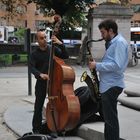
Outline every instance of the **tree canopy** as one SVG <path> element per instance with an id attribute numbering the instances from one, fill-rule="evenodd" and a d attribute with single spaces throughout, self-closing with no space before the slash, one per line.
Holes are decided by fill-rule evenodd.
<path id="1" fill-rule="evenodd" d="M 89 5 L 95 2 L 93 1 L 95 0 L 28 0 L 28 3 L 34 2 L 35 3 L 42 9 L 44 10 L 44 14 L 48 16 L 54 14 L 59 14 L 62 18 L 63 16 L 63 27 L 68 28 L 66 27 L 70 27 L 72 28 L 76 26 L 79 27 L 86 25 L 85 14 Z"/>
<path id="2" fill-rule="evenodd" d="M 54 14 L 58 14 L 63 17 L 63 26 L 64 28 L 71 27 L 71 28 L 76 27 L 82 27 L 86 25 L 85 14 L 85 12 L 89 11 L 87 9 L 92 7 L 90 6 L 98 1 L 100 4 L 100 0 L 1 0 L 2 3 L 5 4 L 7 12 L 8 12 L 9 16 L 5 16 L 9 18 L 11 15 L 11 17 L 16 15 L 17 14 L 17 5 L 20 4 L 27 2 L 25 3 L 29 4 L 32 3 L 32 2 L 37 4 L 38 7 L 42 10 L 44 15 L 48 16 L 52 16 Z M 115 1 L 120 1 L 121 4 L 126 5 L 132 0 L 112 0 Z M 107 0 L 105 1 L 109 1 L 111 0 Z"/>
<path id="3" fill-rule="evenodd" d="M 58 14 L 63 17 L 63 27 L 68 28 L 66 27 L 70 27 L 72 28 L 76 26 L 79 27 L 84 27 L 86 24 L 85 16 L 85 12 L 89 11 L 88 10 L 88 8 L 89 8 L 93 7 L 91 6 L 97 3 L 95 2 L 102 3 L 102 1 L 100 0 L 27 0 L 29 4 L 30 3 L 33 2 L 37 4 L 40 8 L 44 10 L 44 14 L 49 15 L 51 15 L 55 13 Z M 127 6 L 131 0 L 106 0 L 106 2 L 121 3 L 119 4 L 123 5 Z"/>

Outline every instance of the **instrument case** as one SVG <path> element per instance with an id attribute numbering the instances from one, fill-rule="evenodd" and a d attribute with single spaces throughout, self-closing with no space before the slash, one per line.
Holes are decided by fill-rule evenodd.
<path id="1" fill-rule="evenodd" d="M 53 140 L 53 138 L 47 135 L 41 134 L 25 133 L 27 134 L 25 134 L 21 137 L 16 140 Z"/>

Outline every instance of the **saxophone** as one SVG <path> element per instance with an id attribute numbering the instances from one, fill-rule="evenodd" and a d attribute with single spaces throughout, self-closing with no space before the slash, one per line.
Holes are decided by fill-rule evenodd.
<path id="1" fill-rule="evenodd" d="M 97 73 L 95 69 L 90 69 L 91 74 L 91 78 L 87 73 L 87 71 L 83 72 L 82 77 L 81 75 L 80 81 L 82 82 L 84 81 L 88 86 L 91 92 L 91 97 L 93 101 L 94 102 L 96 103 L 100 101 L 101 97 L 99 91 L 99 81 Z M 104 39 L 101 39 L 97 40 L 91 40 L 87 41 L 87 49 L 89 57 L 89 60 L 92 61 L 93 61 L 93 59 L 89 46 L 88 48 L 88 43 L 92 42 L 96 42 L 101 41 Z"/>

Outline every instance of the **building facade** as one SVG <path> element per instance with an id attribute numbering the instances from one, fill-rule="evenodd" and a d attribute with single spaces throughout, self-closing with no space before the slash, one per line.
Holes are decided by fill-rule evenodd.
<path id="1" fill-rule="evenodd" d="M 17 5 L 16 9 L 16 13 L 19 13 L 15 15 L 14 15 L 10 18 L 6 15 L 8 15 L 6 8 L 6 6 L 0 2 L 0 26 L 7 26 L 22 27 L 29 28 L 33 31 L 35 31 L 40 28 L 44 28 L 45 24 L 49 21 L 52 22 L 52 18 L 48 17 L 44 17 L 41 11 L 36 5 L 37 4 L 32 3 L 28 4 L 24 3 L 21 4 L 21 3 Z M 132 7 L 134 11 L 134 14 L 131 20 L 131 26 L 134 27 L 140 27 L 140 0 L 131 0 L 130 2 Z M 117 2 L 120 0 L 97 0 L 98 4 L 100 2 L 102 3 L 107 1 L 110 2 Z"/>
<path id="2" fill-rule="evenodd" d="M 15 15 L 11 15 L 10 17 L 9 13 L 6 10 L 6 6 L 0 2 L 0 26 L 13 26 L 19 28 L 17 27 L 22 27 L 29 28 L 33 31 L 35 31 L 40 28 L 43 28 L 47 22 L 52 20 L 52 18 L 47 17 L 46 18 L 43 14 L 36 5 L 36 4 L 33 3 L 27 4 L 26 3 L 18 4 L 16 8 L 16 13 Z"/>
<path id="3" fill-rule="evenodd" d="M 134 27 L 140 27 L 140 0 L 131 0 L 130 2 L 131 4 L 132 9 L 133 7 L 134 13 L 134 14 L 131 20 L 131 26 Z"/>

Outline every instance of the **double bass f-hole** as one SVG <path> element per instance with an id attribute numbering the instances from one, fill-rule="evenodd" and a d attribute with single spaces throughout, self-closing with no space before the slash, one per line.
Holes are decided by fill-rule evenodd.
<path id="1" fill-rule="evenodd" d="M 47 99 L 49 100 L 53 100 L 58 99 L 58 96 L 48 96 Z M 59 90 L 58 92 L 57 90 L 57 93 L 59 96 L 62 101 L 64 98 Z"/>

